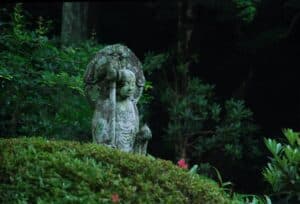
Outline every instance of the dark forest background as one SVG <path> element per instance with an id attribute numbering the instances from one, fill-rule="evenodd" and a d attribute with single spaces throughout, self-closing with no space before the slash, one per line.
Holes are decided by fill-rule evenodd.
<path id="1" fill-rule="evenodd" d="M 199 78 L 206 83 L 215 85 L 214 90 L 219 102 L 231 98 L 243 100 L 245 104 L 253 113 L 253 121 L 258 127 L 259 131 L 255 137 L 261 145 L 265 137 L 277 138 L 281 137 L 283 128 L 291 128 L 296 131 L 300 131 L 300 98 L 298 69 L 300 68 L 299 52 L 300 24 L 300 2 L 296 0 L 270 0 L 244 1 L 252 3 L 239 7 L 238 1 L 198 0 L 176 1 L 154 1 L 118 1 L 84 2 L 76 18 L 85 19 L 78 30 L 73 30 L 74 33 L 78 33 L 85 29 L 83 34 L 74 38 L 74 43 L 88 39 L 92 37 L 100 44 L 109 44 L 122 43 L 129 47 L 143 63 L 150 53 L 158 54 L 171 52 L 178 49 L 178 42 L 186 43 L 186 47 L 179 50 L 185 55 L 180 60 L 189 62 L 187 68 L 190 76 Z M 162 70 L 155 72 L 146 79 L 152 82 L 152 91 L 148 92 L 153 98 L 148 106 L 149 110 L 148 118 L 150 127 L 153 133 L 153 138 L 149 144 L 149 153 L 160 158 L 174 160 L 178 159 L 180 155 L 173 154 L 166 146 L 164 138 L 166 128 L 170 120 L 170 116 L 167 112 L 167 103 L 160 102 L 158 89 L 164 89 L 159 81 Z M 40 16 L 47 20 L 52 20 L 52 27 L 47 35 L 49 38 L 63 35 L 62 31 L 63 15 L 63 2 L 23 2 L 23 10 L 33 22 Z M 244 192 L 262 192 L 265 187 L 261 177 L 259 168 L 243 172 L 237 167 L 235 173 L 234 169 L 226 168 L 219 162 L 224 156 L 221 151 L 219 155 L 207 156 L 214 158 L 212 164 L 217 167 L 224 176 L 224 180 L 231 180 L 237 185 L 237 189 Z M 12 13 L 16 3 L 1 3 L 1 9 L 7 13 Z M 259 157 L 257 164 L 260 168 L 267 163 L 267 156 Z M 192 164 L 200 162 L 194 156 L 188 161 Z M 9 15 L 3 15 L 2 24 L 9 21 Z M 170 60 L 178 60 L 178 54 Z M 178 2 L 182 3 L 181 11 L 178 6 Z M 209 162 L 204 157 L 200 161 Z M 178 24 L 181 18 L 183 27 Z M 87 9 L 86 13 L 82 14 L 83 9 Z M 35 27 L 29 23 L 28 28 Z M 175 80 L 169 76 L 170 81 Z M 182 75 L 178 74 L 179 80 Z M 189 30 L 191 35 L 187 36 Z M 252 6 L 256 10 L 251 10 Z M 267 151 L 262 148 L 262 152 Z"/>
<path id="2" fill-rule="evenodd" d="M 192 72 L 216 86 L 217 96 L 226 97 L 233 95 L 241 86 L 245 87 L 242 94 L 254 114 L 255 119 L 263 128 L 265 135 L 279 135 L 283 127 L 290 127 L 299 130 L 300 108 L 298 85 L 299 49 L 300 23 L 298 15 L 299 10 L 297 1 L 271 0 L 264 0 L 257 4 L 257 12 L 254 20 L 250 24 L 239 26 L 230 16 L 226 18 L 226 9 L 216 3 L 215 7 L 205 5 L 204 1 L 195 1 L 195 18 L 193 23 L 194 29 L 191 41 L 191 50 L 201 55 L 201 60 L 191 68 Z M 98 42 L 107 44 L 124 43 L 134 51 L 138 57 L 142 60 L 148 51 L 161 52 L 168 50 L 176 41 L 177 29 L 176 4 L 165 1 L 147 1 L 143 3 L 134 1 L 104 1 L 102 2 L 90 2 L 88 14 L 88 33 L 95 32 Z M 54 26 L 51 34 L 59 36 L 61 32 L 62 2 L 41 3 L 40 2 L 24 3 L 24 9 L 35 17 L 41 16 L 53 20 Z"/>

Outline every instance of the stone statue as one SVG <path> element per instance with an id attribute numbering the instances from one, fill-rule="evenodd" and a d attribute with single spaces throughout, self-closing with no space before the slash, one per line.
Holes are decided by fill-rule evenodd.
<path id="1" fill-rule="evenodd" d="M 137 103 L 142 94 L 145 81 L 141 63 L 131 50 L 125 46 L 118 44 L 107 46 L 98 52 L 88 65 L 84 78 L 86 95 L 90 103 L 95 110 L 92 122 L 92 134 L 94 142 L 116 148 L 126 152 L 133 152 L 141 154 L 146 154 L 148 141 L 152 136 L 150 129 L 146 124 L 140 127 L 140 121 L 137 107 Z"/>

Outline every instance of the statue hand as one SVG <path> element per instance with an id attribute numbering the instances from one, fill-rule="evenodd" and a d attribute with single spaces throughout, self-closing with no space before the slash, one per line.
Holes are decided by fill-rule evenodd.
<path id="1" fill-rule="evenodd" d="M 114 68 L 110 66 L 107 66 L 106 75 L 106 79 L 111 81 L 115 81 L 117 78 L 117 70 Z"/>
<path id="2" fill-rule="evenodd" d="M 138 133 L 137 137 L 138 135 L 138 138 L 136 139 L 143 141 L 150 140 L 152 138 L 152 134 L 150 129 L 147 124 L 144 124 Z"/>

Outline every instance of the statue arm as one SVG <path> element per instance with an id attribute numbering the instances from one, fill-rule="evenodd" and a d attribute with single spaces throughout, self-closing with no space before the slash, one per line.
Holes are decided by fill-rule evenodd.
<path id="1" fill-rule="evenodd" d="M 152 133 L 150 129 L 147 124 L 144 124 L 137 134 L 134 147 L 134 152 L 137 153 L 145 155 L 147 154 L 147 148 L 148 142 L 152 137 Z"/>
<path id="2" fill-rule="evenodd" d="M 94 142 L 108 145 L 112 145 L 112 138 L 110 132 L 110 112 L 109 101 L 107 100 L 103 100 L 105 101 L 98 101 L 96 109 L 93 117 L 92 126 L 92 133 Z"/>
<path id="3" fill-rule="evenodd" d="M 92 132 L 93 134 L 93 139 L 95 143 L 102 144 L 108 143 L 109 141 L 107 129 L 107 123 L 104 119 L 100 118 L 98 118 L 98 119 L 94 125 L 93 126 Z"/>
<path id="4" fill-rule="evenodd" d="M 104 86 L 108 86 L 117 79 L 117 74 L 116 70 L 111 67 L 109 63 L 102 64 L 100 65 L 96 63 L 98 62 L 92 61 L 88 66 L 84 76 L 85 88 L 85 94 L 87 99 L 89 103 L 92 107 L 95 107 L 97 101 L 100 96 L 102 96 L 102 97 L 107 94 L 102 92 L 104 91 L 105 90 Z"/>

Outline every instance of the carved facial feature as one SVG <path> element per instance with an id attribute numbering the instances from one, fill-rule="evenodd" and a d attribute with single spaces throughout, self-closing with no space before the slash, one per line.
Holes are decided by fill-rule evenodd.
<path id="1" fill-rule="evenodd" d="M 129 70 L 120 70 L 119 74 L 118 87 L 118 95 L 121 99 L 125 99 L 130 97 L 134 95 L 136 86 L 136 79 L 134 73 Z"/>

